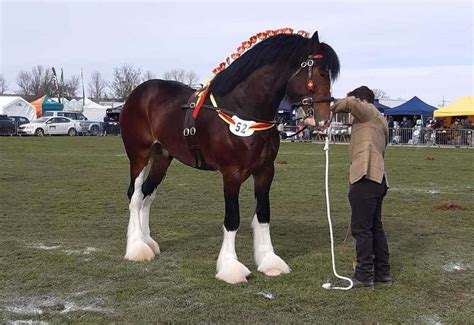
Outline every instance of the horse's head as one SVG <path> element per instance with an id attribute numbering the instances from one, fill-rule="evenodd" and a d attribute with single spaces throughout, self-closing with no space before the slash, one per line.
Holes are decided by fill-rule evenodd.
<path id="1" fill-rule="evenodd" d="M 315 32 L 310 40 L 310 53 L 305 61 L 301 62 L 299 69 L 292 76 L 287 83 L 286 92 L 293 106 L 299 107 L 303 108 L 307 116 L 313 116 L 317 126 L 323 126 L 330 118 L 330 102 L 332 101 L 331 92 L 331 82 L 336 79 L 339 72 L 339 61 L 337 55 L 329 45 L 319 42 L 318 32 Z"/>

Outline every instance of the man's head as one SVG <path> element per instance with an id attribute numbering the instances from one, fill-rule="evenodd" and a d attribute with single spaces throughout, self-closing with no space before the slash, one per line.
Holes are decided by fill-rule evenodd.
<path id="1" fill-rule="evenodd" d="M 373 104 L 375 99 L 375 95 L 374 95 L 373 91 L 366 86 L 362 86 L 353 90 L 347 94 L 349 96 L 353 96 L 363 101 Z"/>

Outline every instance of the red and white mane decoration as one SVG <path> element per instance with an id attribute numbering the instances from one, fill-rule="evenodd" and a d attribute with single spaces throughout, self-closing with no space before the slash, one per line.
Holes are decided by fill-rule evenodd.
<path id="1" fill-rule="evenodd" d="M 258 42 L 266 39 L 273 36 L 281 34 L 293 34 L 294 29 L 290 28 L 283 28 L 275 30 L 268 30 L 265 32 L 261 32 L 254 35 L 249 38 L 249 40 L 242 42 L 241 46 L 237 47 L 237 52 L 232 53 L 226 60 L 220 63 L 219 66 L 213 69 L 212 72 L 216 75 L 222 71 L 234 61 L 240 57 L 243 53 L 249 49 Z M 305 37 L 309 37 L 309 33 L 303 30 L 299 30 L 296 34 Z"/>

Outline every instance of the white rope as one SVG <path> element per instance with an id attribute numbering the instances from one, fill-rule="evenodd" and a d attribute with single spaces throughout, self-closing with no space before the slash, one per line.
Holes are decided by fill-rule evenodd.
<path id="1" fill-rule="evenodd" d="M 321 286 L 325 289 L 346 290 L 350 290 L 353 286 L 353 281 L 349 278 L 338 275 L 335 265 L 334 241 L 332 223 L 330 213 L 330 202 L 329 197 L 328 178 L 329 156 L 329 143 L 330 137 L 332 133 L 331 131 L 331 127 L 329 127 L 327 136 L 325 141 L 325 145 L 324 147 L 326 163 L 325 168 L 325 188 L 326 196 L 327 216 L 329 228 L 331 247 L 332 267 L 334 275 L 338 278 L 350 282 L 349 286 L 345 287 L 335 287 L 330 283 L 325 283 Z"/>

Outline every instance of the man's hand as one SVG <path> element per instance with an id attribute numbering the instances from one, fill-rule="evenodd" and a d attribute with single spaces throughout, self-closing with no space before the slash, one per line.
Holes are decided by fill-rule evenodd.
<path id="1" fill-rule="evenodd" d="M 306 126 L 310 126 L 315 127 L 316 125 L 316 123 L 314 117 L 308 117 L 304 119 L 304 123 Z"/>

